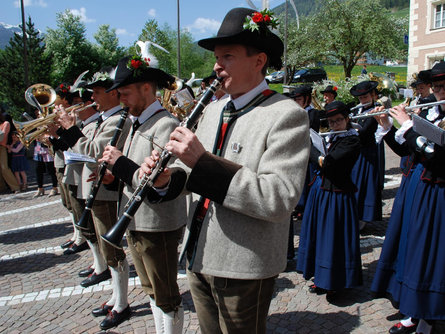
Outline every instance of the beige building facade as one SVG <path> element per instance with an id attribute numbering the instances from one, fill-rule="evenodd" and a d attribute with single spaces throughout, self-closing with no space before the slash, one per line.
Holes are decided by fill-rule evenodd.
<path id="1" fill-rule="evenodd" d="M 412 74 L 422 70 L 429 69 L 437 62 L 445 60 L 445 0 L 410 0 L 409 45 L 408 66 L 407 73 L 407 82 L 412 81 Z"/>

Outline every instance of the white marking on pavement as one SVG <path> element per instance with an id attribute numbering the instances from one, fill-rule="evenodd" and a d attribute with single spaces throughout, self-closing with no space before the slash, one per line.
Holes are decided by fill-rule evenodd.
<path id="1" fill-rule="evenodd" d="M 67 216 L 62 218 L 54 219 L 47 221 L 30 225 L 23 226 L 3 231 L 0 231 L 0 235 L 3 235 L 15 232 L 15 231 L 40 227 L 51 225 L 68 221 L 71 221 L 71 217 Z"/>
<path id="2" fill-rule="evenodd" d="M 399 186 L 401 181 L 401 175 L 385 175 L 384 178 L 390 180 L 384 183 L 384 188 L 389 188 L 397 186 Z"/>
<path id="3" fill-rule="evenodd" d="M 66 297 L 94 292 L 100 292 L 112 289 L 111 281 L 107 280 L 100 283 L 96 285 L 85 288 L 78 286 L 52 289 L 50 290 L 45 290 L 23 294 L 0 297 L 0 306 L 21 304 L 24 303 L 37 301 L 41 301 L 55 298 Z M 140 285 L 140 281 L 139 277 L 129 277 L 128 287 L 134 287 Z M 185 279 L 185 274 L 178 274 L 178 279 Z"/>
<path id="4" fill-rule="evenodd" d="M 43 207 L 52 205 L 57 204 L 61 202 L 60 200 L 55 200 L 57 201 L 48 202 L 35 205 L 18 209 L 8 211 L 0 213 L 0 217 L 12 214 L 18 213 L 35 209 Z"/>
<path id="5" fill-rule="evenodd" d="M 0 257 L 0 262 L 3 261 L 25 257 L 31 255 L 49 253 L 57 253 L 63 251 L 63 249 L 59 246 L 55 246 L 57 247 L 48 247 L 37 249 L 26 251 L 18 252 L 20 253 L 7 254 Z"/>

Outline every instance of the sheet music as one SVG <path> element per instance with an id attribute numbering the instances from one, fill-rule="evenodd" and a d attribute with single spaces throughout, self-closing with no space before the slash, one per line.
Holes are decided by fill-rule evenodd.
<path id="1" fill-rule="evenodd" d="M 445 146 L 445 130 L 444 130 L 430 122 L 422 118 L 417 115 L 412 115 L 413 123 L 413 128 L 416 132 L 425 137 L 429 140 L 441 146 Z"/>
<path id="2" fill-rule="evenodd" d="M 326 154 L 326 146 L 322 136 L 320 136 L 318 132 L 314 131 L 311 127 L 310 132 L 310 136 L 312 143 L 314 146 L 316 148 L 321 152 L 324 157 Z"/>
<path id="3" fill-rule="evenodd" d="M 64 156 L 65 164 L 86 163 L 96 163 L 96 159 L 89 156 L 78 153 L 66 151 L 63 152 Z"/>

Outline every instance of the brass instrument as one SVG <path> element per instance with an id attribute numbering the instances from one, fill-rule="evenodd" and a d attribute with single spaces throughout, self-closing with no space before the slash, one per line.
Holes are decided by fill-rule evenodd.
<path id="1" fill-rule="evenodd" d="M 49 95 L 49 99 L 44 105 L 40 105 L 38 98 L 34 96 L 30 88 L 37 85 L 34 85 L 27 89 L 27 93 L 25 93 L 25 98 L 30 104 L 39 109 L 44 116 L 30 121 L 20 122 L 13 120 L 14 126 L 16 127 L 18 134 L 18 138 L 27 149 L 33 141 L 47 131 L 49 124 L 53 123 L 58 115 L 57 113 L 45 114 L 45 112 L 42 113 L 42 106 L 46 108 L 53 103 L 54 103 L 52 95 Z M 96 105 L 95 101 L 94 103 L 85 106 L 83 102 L 69 107 L 65 109 L 66 112 L 78 114 L 81 111 Z M 50 86 L 43 84 L 38 84 L 41 92 L 42 92 L 43 87 L 45 92 L 51 92 L 52 88 Z M 40 98 L 44 94 L 40 93 Z M 41 101 L 45 101 L 42 97 Z M 38 89 L 34 91 L 39 91 Z M 55 101 L 55 94 L 54 99 Z"/>
<path id="2" fill-rule="evenodd" d="M 41 113 L 44 118 L 48 113 L 48 108 L 53 105 L 55 101 L 57 96 L 55 90 L 50 86 L 46 84 L 41 83 L 37 83 L 29 87 L 25 92 L 25 98 L 28 103 L 32 106 L 38 109 Z"/>
<path id="3" fill-rule="evenodd" d="M 175 81 L 168 89 L 164 89 L 164 93 L 162 99 L 162 106 L 168 111 L 178 118 L 181 122 L 185 118 L 194 105 L 193 101 L 193 97 L 189 97 L 184 99 L 184 104 L 178 95 L 184 91 L 185 95 L 190 95 L 184 86 L 183 81 L 177 77 Z"/>
<path id="4" fill-rule="evenodd" d="M 322 110 L 324 109 L 324 104 L 318 100 L 316 89 L 314 89 L 311 94 L 311 98 L 312 98 L 311 104 L 313 105 L 315 109 Z"/>

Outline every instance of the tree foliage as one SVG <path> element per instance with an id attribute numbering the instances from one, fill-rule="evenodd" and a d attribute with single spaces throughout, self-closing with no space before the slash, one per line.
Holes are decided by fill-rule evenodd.
<path id="1" fill-rule="evenodd" d="M 88 69 L 92 72 L 97 71 L 100 66 L 96 50 L 86 37 L 86 26 L 80 21 L 80 17 L 74 15 L 67 10 L 63 13 L 57 13 L 57 29 L 48 28 L 47 35 L 45 39 L 46 45 L 46 54 L 52 59 L 51 74 L 51 81 L 52 85 L 57 85 L 63 82 L 67 82 L 72 83 L 77 78 L 79 74 Z"/>
<path id="2" fill-rule="evenodd" d="M 125 54 L 125 48 L 119 46 L 119 40 L 117 37 L 115 28 L 111 29 L 109 25 L 100 25 L 94 37 L 97 43 L 94 47 L 96 51 L 97 56 L 100 67 L 107 66 L 116 66 L 120 58 L 122 58 Z"/>
<path id="3" fill-rule="evenodd" d="M 177 75 L 177 32 L 171 28 L 168 24 L 164 24 L 161 28 L 155 20 L 151 19 L 146 22 L 142 32 L 139 36 L 139 40 L 154 42 L 169 51 L 169 54 L 151 45 L 150 52 L 156 57 L 159 63 L 159 68 L 173 75 Z M 193 71 L 197 77 L 204 77 L 211 73 L 214 63 L 214 59 L 213 54 L 199 47 L 193 41 L 192 35 L 187 31 L 183 30 L 180 34 L 181 52 L 180 51 L 181 65 L 181 78 L 189 78 Z M 131 51 L 134 52 L 133 48 Z"/>
<path id="4" fill-rule="evenodd" d="M 23 38 L 21 34 L 15 33 L 8 46 L 0 52 L 0 73 L 3 73 L 0 77 L 0 100 L 7 105 L 9 111 L 15 119 L 19 119 L 27 106 L 27 103 L 24 98 L 24 93 L 27 88 L 24 79 L 24 57 Z M 28 76 L 29 84 L 42 83 L 48 83 L 50 74 L 50 59 L 45 55 L 43 39 L 40 35 L 39 31 L 35 29 L 34 24 L 29 17 L 26 23 L 28 65 L 29 63 Z"/>
<path id="5" fill-rule="evenodd" d="M 313 17 L 308 28 L 312 34 L 313 47 L 326 57 L 332 57 L 338 60 L 343 66 L 346 77 L 350 77 L 353 68 L 361 57 L 368 52 L 387 58 L 401 58 L 403 54 L 400 49 L 400 42 L 403 38 L 406 27 L 403 20 L 396 20 L 389 15 L 389 11 L 384 8 L 379 1 L 371 0 L 326 0 L 322 9 Z"/>

